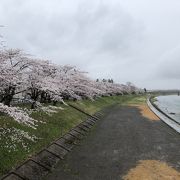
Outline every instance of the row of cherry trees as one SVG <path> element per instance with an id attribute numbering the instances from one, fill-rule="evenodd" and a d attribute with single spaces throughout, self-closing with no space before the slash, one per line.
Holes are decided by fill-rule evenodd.
<path id="1" fill-rule="evenodd" d="M 116 95 L 121 94 L 137 93 L 140 90 L 131 83 L 128 83 L 125 85 L 115 83 L 111 83 L 107 81 L 95 81 L 89 78 L 85 72 L 80 71 L 74 67 L 70 66 L 62 66 L 50 63 L 51 62 L 47 60 L 35 59 L 18 49 L 8 49 L 6 50 L 1 50 L 0 53 L 0 102 L 6 105 L 10 106 L 10 104 L 13 99 L 17 94 L 21 94 L 23 98 L 28 98 L 32 103 L 32 108 L 36 107 L 35 106 L 36 102 L 53 102 L 55 103 L 64 99 L 77 99 L 88 98 L 93 99 L 100 96 Z"/>
<path id="2" fill-rule="evenodd" d="M 79 70 L 75 67 L 71 66 L 62 66 L 54 64 L 47 60 L 38 59 L 34 58 L 18 49 L 2 49 L 0 52 L 0 112 L 6 113 L 18 122 L 35 128 L 36 120 L 32 119 L 27 112 L 20 108 L 11 106 L 12 100 L 18 96 L 21 100 L 31 102 L 31 108 L 33 109 L 41 107 L 44 111 L 54 112 L 52 105 L 49 109 L 41 105 L 44 103 L 48 103 L 52 102 L 55 106 L 57 102 L 63 102 L 67 99 L 79 100 L 84 99 L 95 99 L 102 96 L 119 95 L 135 93 L 139 93 L 141 90 L 136 87 L 131 83 L 128 83 L 125 85 L 115 83 L 112 81 L 108 81 L 100 80 L 96 81 L 91 79 L 87 76 L 87 73 Z"/>

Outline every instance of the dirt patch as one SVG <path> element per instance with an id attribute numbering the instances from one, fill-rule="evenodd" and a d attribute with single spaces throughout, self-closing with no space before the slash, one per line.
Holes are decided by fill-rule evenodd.
<path id="1" fill-rule="evenodd" d="M 139 163 L 136 168 L 131 169 L 127 175 L 122 178 L 125 180 L 179 180 L 180 178 L 180 172 L 178 172 L 174 169 L 166 164 L 166 163 L 154 160 L 142 160 L 144 161 L 139 161 Z"/>
<path id="2" fill-rule="evenodd" d="M 139 109 L 142 116 L 151 120 L 156 120 L 154 121 L 160 120 L 149 108 L 148 106 L 143 104 L 144 105 L 132 105 L 130 106 L 134 106 L 138 108 Z"/>

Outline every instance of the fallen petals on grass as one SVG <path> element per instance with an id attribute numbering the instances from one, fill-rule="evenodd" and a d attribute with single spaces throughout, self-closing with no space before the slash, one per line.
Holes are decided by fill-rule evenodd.
<path id="1" fill-rule="evenodd" d="M 19 146 L 25 150 L 29 151 L 29 143 L 31 142 L 35 142 L 39 139 L 34 135 L 30 135 L 29 133 L 19 129 L 13 127 L 11 128 L 0 128 L 0 137 L 1 145 L 0 143 L 1 148 L 5 149 L 9 152 L 15 151 L 19 150 L 16 148 Z"/>
<path id="2" fill-rule="evenodd" d="M 38 122 L 38 121 L 30 117 L 29 114 L 20 108 L 18 107 L 10 107 L 1 103 L 0 104 L 0 112 L 2 112 L 9 115 L 11 117 L 16 121 L 19 123 L 21 123 L 33 128 L 36 129 L 37 124 L 35 123 Z"/>

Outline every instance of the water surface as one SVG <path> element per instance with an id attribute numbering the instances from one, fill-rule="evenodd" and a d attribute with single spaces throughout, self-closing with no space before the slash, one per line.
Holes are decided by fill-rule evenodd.
<path id="1" fill-rule="evenodd" d="M 166 96 L 160 96 L 156 97 L 156 101 L 157 100 L 155 103 L 157 106 L 169 116 L 175 120 L 180 123 L 180 96 L 176 95 L 170 95 Z"/>

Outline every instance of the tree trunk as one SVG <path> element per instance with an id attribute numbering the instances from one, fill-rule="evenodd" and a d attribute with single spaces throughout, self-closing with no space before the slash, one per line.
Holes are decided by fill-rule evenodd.
<path id="1" fill-rule="evenodd" d="M 33 102 L 31 105 L 31 109 L 35 109 L 36 107 L 36 102 Z"/>
<path id="2" fill-rule="evenodd" d="M 31 99 L 35 100 L 34 101 L 31 105 L 31 109 L 35 109 L 36 107 L 36 102 L 38 99 L 40 92 L 38 89 L 31 89 Z"/>
<path id="3" fill-rule="evenodd" d="M 56 106 L 57 105 L 57 101 L 53 101 L 53 106 Z"/>
<path id="4" fill-rule="evenodd" d="M 9 88 L 5 90 L 5 94 L 1 101 L 2 103 L 3 101 L 4 105 L 10 106 L 12 100 L 14 95 L 15 95 L 15 87 L 9 87 Z"/>

